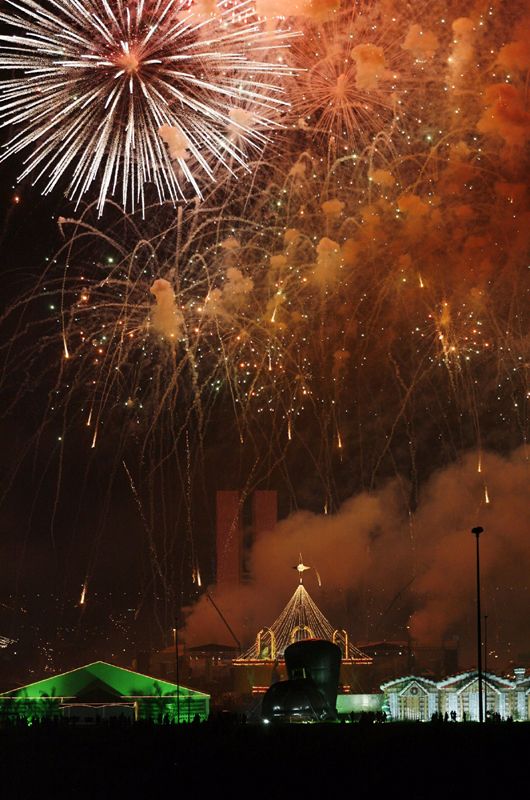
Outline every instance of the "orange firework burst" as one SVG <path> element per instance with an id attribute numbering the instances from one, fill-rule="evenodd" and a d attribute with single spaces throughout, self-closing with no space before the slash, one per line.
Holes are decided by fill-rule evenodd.
<path id="1" fill-rule="evenodd" d="M 292 111 L 299 127 L 314 130 L 320 138 L 336 137 L 350 145 L 364 143 L 388 124 L 397 116 L 398 91 L 402 84 L 400 73 L 405 54 L 396 40 L 403 27 L 403 19 L 394 18 L 391 22 L 383 22 L 381 15 L 371 4 L 359 4 L 354 9 L 335 14 L 331 20 L 318 23 L 310 22 L 305 23 L 303 39 L 293 48 L 292 62 L 306 71 L 291 86 Z"/>

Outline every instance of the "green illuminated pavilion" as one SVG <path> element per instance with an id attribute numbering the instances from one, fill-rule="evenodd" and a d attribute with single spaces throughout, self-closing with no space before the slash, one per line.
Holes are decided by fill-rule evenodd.
<path id="1" fill-rule="evenodd" d="M 99 661 L 82 667 L 0 694 L 0 720 L 25 720 L 30 723 L 47 719 L 68 718 L 87 723 L 113 718 L 123 717 L 133 720 L 147 720 L 155 723 L 170 722 L 180 722 L 192 722 L 197 716 L 202 721 L 208 718 L 210 695 L 201 692 Z"/>

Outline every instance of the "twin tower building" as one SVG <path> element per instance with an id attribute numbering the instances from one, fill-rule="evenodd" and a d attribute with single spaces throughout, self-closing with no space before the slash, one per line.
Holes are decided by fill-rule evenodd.
<path id="1" fill-rule="evenodd" d="M 249 578 L 248 559 L 251 544 L 254 539 L 274 528 L 278 519 L 278 499 L 276 490 L 255 490 L 246 501 L 242 491 L 221 490 L 216 492 L 216 582 L 218 586 L 239 584 Z"/>

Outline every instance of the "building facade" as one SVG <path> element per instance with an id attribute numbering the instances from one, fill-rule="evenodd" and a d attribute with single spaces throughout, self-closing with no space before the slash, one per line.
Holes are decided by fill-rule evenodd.
<path id="1" fill-rule="evenodd" d="M 380 687 L 385 696 L 391 720 L 398 721 L 429 721 L 435 714 L 447 719 L 462 721 L 476 721 L 479 717 L 478 677 L 476 671 L 461 673 L 438 681 L 434 681 L 424 677 L 410 676 L 398 678 L 385 683 Z M 483 678 L 483 701 L 486 718 L 506 719 L 510 718 L 519 721 L 530 721 L 530 680 L 524 668 L 517 668 L 512 679 L 485 672 Z"/>

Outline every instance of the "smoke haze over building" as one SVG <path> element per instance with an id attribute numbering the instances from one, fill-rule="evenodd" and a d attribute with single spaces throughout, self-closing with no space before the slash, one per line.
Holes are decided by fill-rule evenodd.
<path id="1" fill-rule="evenodd" d="M 515 658 L 527 648 L 526 614 L 530 606 L 530 561 L 528 467 L 526 450 L 522 447 L 506 458 L 490 453 L 468 452 L 459 462 L 434 474 L 421 491 L 416 511 L 410 516 L 407 511 L 407 487 L 398 481 L 390 481 L 383 489 L 349 498 L 335 514 L 322 515 L 299 511 L 281 522 L 271 531 L 263 532 L 255 539 L 250 555 L 251 583 L 211 587 L 214 598 L 241 640 L 249 642 L 261 627 L 271 624 L 295 586 L 299 574 L 293 571 L 300 553 L 313 570 L 304 574 L 305 583 L 316 598 L 323 596 L 327 615 L 345 625 L 358 640 L 368 637 L 411 638 L 420 644 L 438 644 L 447 638 L 460 638 L 463 660 L 472 660 L 475 586 L 473 526 L 480 523 L 486 530 L 482 542 L 482 572 L 484 612 L 489 615 L 489 647 L 503 658 Z M 218 641 L 234 643 L 206 596 L 189 610 L 185 634 L 187 643 Z M 322 591 L 318 588 L 315 570 L 322 577 Z M 368 626 L 365 617 L 368 610 L 370 621 Z"/>

